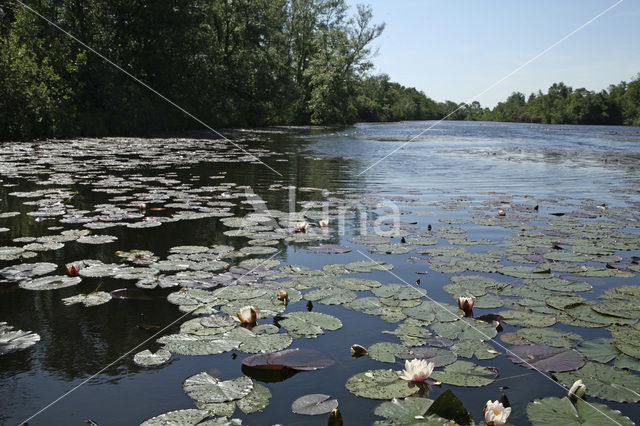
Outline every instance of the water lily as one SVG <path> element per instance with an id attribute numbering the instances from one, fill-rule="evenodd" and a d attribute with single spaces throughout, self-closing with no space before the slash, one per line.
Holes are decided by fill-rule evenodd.
<path id="1" fill-rule="evenodd" d="M 500 209 L 498 212 L 498 216 L 506 216 L 506 214 L 504 210 Z"/>
<path id="2" fill-rule="evenodd" d="M 67 266 L 66 264 L 66 268 L 68 276 L 73 277 L 75 277 L 79 275 L 79 271 L 80 269 L 78 265 L 74 264 L 68 264 Z"/>
<path id="3" fill-rule="evenodd" d="M 140 213 L 145 213 L 147 208 L 146 204 L 144 203 L 142 203 L 138 205 L 138 210 L 139 208 Z"/>
<path id="4" fill-rule="evenodd" d="M 297 222 L 294 227 L 295 232 L 297 232 L 306 233 L 309 225 L 308 223 L 303 221 L 304 222 Z"/>
<path id="5" fill-rule="evenodd" d="M 583 398 L 586 392 L 586 385 L 583 384 L 582 380 L 578 380 L 573 383 L 568 393 L 568 397 L 571 401 L 575 403 L 579 398 Z"/>
<path id="6" fill-rule="evenodd" d="M 404 380 L 418 382 L 423 382 L 430 376 L 433 371 L 435 364 L 422 359 L 415 359 L 411 360 L 405 360 L 405 368 L 398 377 Z"/>
<path id="7" fill-rule="evenodd" d="M 358 344 L 355 344 L 351 346 L 351 350 L 352 356 L 357 357 L 363 356 L 367 354 L 368 350 L 364 347 Z"/>
<path id="8" fill-rule="evenodd" d="M 484 408 L 483 413 L 485 418 L 485 422 L 490 426 L 501 426 L 505 425 L 509 416 L 511 412 L 511 407 L 506 407 L 500 402 L 496 400 L 495 402 L 488 400 Z"/>
<path id="9" fill-rule="evenodd" d="M 328 423 L 327 421 L 328 426 L 342 426 L 343 424 L 343 420 L 341 414 L 338 409 L 333 409 L 330 413 L 328 419 Z"/>
<path id="10" fill-rule="evenodd" d="M 472 310 L 474 305 L 474 299 L 471 297 L 459 297 L 458 300 L 458 304 L 460 309 L 464 311 L 466 317 L 471 317 L 473 316 Z"/>
<path id="11" fill-rule="evenodd" d="M 248 305 L 241 308 L 237 314 L 238 318 L 242 324 L 250 325 L 256 323 L 257 319 L 258 312 L 256 308 Z"/>
<path id="12" fill-rule="evenodd" d="M 284 301 L 288 299 L 288 294 L 286 289 L 279 289 L 277 293 L 277 299 L 281 301 Z"/>
<path id="13" fill-rule="evenodd" d="M 329 219 L 319 220 L 319 225 L 321 228 L 325 228 L 329 226 Z"/>

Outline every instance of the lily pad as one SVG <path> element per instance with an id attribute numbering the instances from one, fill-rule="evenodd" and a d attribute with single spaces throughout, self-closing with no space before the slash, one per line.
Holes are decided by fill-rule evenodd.
<path id="1" fill-rule="evenodd" d="M 426 398 L 412 397 L 408 397 L 404 399 L 399 399 L 395 398 L 390 401 L 384 402 L 375 408 L 374 414 L 385 418 L 393 424 L 399 425 L 404 424 L 412 424 L 422 417 L 434 401 Z"/>
<path id="2" fill-rule="evenodd" d="M 357 294 L 353 291 L 340 288 L 327 287 L 307 292 L 304 296 L 305 299 L 314 302 L 318 302 L 323 304 L 332 305 L 342 304 L 351 302 L 357 298 Z"/>
<path id="3" fill-rule="evenodd" d="M 499 354 L 491 346 L 479 340 L 460 340 L 451 347 L 451 351 L 457 355 L 466 358 L 471 358 L 474 356 L 478 359 L 494 359 Z"/>
<path id="4" fill-rule="evenodd" d="M 402 359 L 422 359 L 434 363 L 434 367 L 442 367 L 451 364 L 457 360 L 456 354 L 449 350 L 427 346 L 415 347 L 409 348 L 399 354 L 398 357 Z"/>
<path id="5" fill-rule="evenodd" d="M 330 412 L 338 407 L 338 401 L 335 399 L 330 399 L 330 395 L 318 394 L 308 394 L 296 399 L 292 404 L 291 409 L 295 414 L 310 415 L 316 415 L 325 414 Z"/>
<path id="6" fill-rule="evenodd" d="M 395 357 L 407 349 L 403 346 L 395 343 L 385 342 L 380 342 L 372 345 L 368 348 L 369 356 L 373 359 L 382 362 L 393 363 L 397 361 Z"/>
<path id="7" fill-rule="evenodd" d="M 342 322 L 337 318 L 327 314 L 312 312 L 293 312 L 287 314 L 284 320 L 280 320 L 280 325 L 288 330 L 292 336 L 303 336 L 309 338 L 313 338 L 318 336 L 324 334 L 324 330 L 334 331 L 342 327 Z"/>
<path id="8" fill-rule="evenodd" d="M 548 372 L 562 372 L 576 370 L 580 368 L 585 364 L 586 360 L 582 355 L 573 349 L 563 348 L 559 348 L 543 345 L 521 345 L 510 348 L 507 352 L 507 357 L 515 363 L 531 369 Z"/>
<path id="9" fill-rule="evenodd" d="M 349 391 L 361 397 L 373 399 L 384 399 L 401 398 L 409 396 L 420 390 L 414 383 L 400 379 L 395 371 L 389 370 L 370 370 L 365 372 L 357 374 L 348 379 L 346 386 Z"/>
<path id="10" fill-rule="evenodd" d="M 431 376 L 434 380 L 458 386 L 473 387 L 478 387 L 485 386 L 493 382 L 496 378 L 498 374 L 495 370 L 466 361 L 458 360 L 451 364 L 446 366 L 443 371 L 434 371 Z"/>
<path id="11" fill-rule="evenodd" d="M 276 370 L 289 369 L 303 371 L 309 371 L 321 369 L 331 365 L 335 362 L 320 352 L 310 349 L 306 349 L 294 348 L 272 353 L 259 354 L 243 359 L 242 364 L 247 367 L 270 370 Z"/>
<path id="12" fill-rule="evenodd" d="M 491 339 L 497 335 L 496 327 L 486 322 L 476 320 L 472 318 L 464 318 L 457 321 L 451 322 L 438 322 L 431 325 L 431 330 L 440 336 L 451 339 L 470 340 L 476 340 L 483 341 Z"/>
<path id="13" fill-rule="evenodd" d="M 0 355 L 22 350 L 34 345 L 40 340 L 40 336 L 36 333 L 33 333 L 29 331 L 15 330 L 5 322 L 0 322 Z"/>
<path id="14" fill-rule="evenodd" d="M 225 402 L 239 399 L 249 394 L 253 388 L 253 383 L 251 379 L 245 376 L 241 376 L 227 381 L 221 381 L 211 376 L 207 372 L 203 372 L 186 379 L 183 385 L 183 389 L 188 396 L 197 401 L 202 402 Z"/>
<path id="15" fill-rule="evenodd" d="M 322 244 L 318 246 L 308 247 L 308 249 L 317 253 L 330 254 L 347 253 L 352 251 L 352 247 L 334 244 Z"/>
<path id="16" fill-rule="evenodd" d="M 147 367 L 158 366 L 163 364 L 167 362 L 171 357 L 171 353 L 165 349 L 160 349 L 154 353 L 147 349 L 136 354 L 133 359 L 136 364 L 140 366 Z"/>
<path id="17" fill-rule="evenodd" d="M 605 365 L 593 362 L 588 362 L 581 369 L 574 371 L 553 374 L 558 380 L 569 388 L 576 380 L 581 379 L 587 388 L 587 395 L 618 402 L 636 402 L 640 401 L 640 376 L 630 374 L 629 372 Z"/>
<path id="18" fill-rule="evenodd" d="M 595 339 L 585 340 L 579 343 L 576 349 L 590 360 L 599 362 L 605 364 L 615 358 L 619 354 L 613 343 L 613 339 L 601 338 Z"/>
<path id="19" fill-rule="evenodd" d="M 108 302 L 112 299 L 112 295 L 107 292 L 95 292 L 87 294 L 78 294 L 78 295 L 62 299 L 62 301 L 66 306 L 81 303 L 86 307 L 91 307 L 100 305 Z"/>
<path id="20" fill-rule="evenodd" d="M 248 414 L 260 411 L 267 407 L 272 396 L 270 390 L 261 384 L 254 383 L 254 388 L 248 395 L 236 401 L 236 403 L 239 409 L 246 414 Z"/>
<path id="21" fill-rule="evenodd" d="M 630 426 L 635 425 L 630 419 L 626 417 L 618 410 L 614 410 L 603 404 L 588 402 L 578 399 L 575 406 L 568 398 L 547 397 L 549 398 L 537 399 L 527 405 L 527 415 L 533 426 L 552 425 L 568 425 L 568 426 L 616 424 L 620 426 Z"/>
<path id="22" fill-rule="evenodd" d="M 241 342 L 237 340 L 221 339 L 220 338 L 204 336 L 196 336 L 184 334 L 172 334 L 159 338 L 158 342 L 164 344 L 166 349 L 173 353 L 184 355 L 206 355 L 217 354 L 230 351 L 238 348 Z"/>
<path id="23" fill-rule="evenodd" d="M 522 311 L 510 310 L 508 311 L 502 311 L 498 313 L 503 317 L 505 322 L 511 325 L 525 327 L 547 327 L 556 323 L 556 319 L 552 316 L 528 311 Z"/>
<path id="24" fill-rule="evenodd" d="M 33 280 L 26 280 L 21 282 L 19 286 L 24 289 L 31 290 L 51 290 L 69 287 L 79 284 L 82 280 L 80 277 L 56 276 L 47 276 L 45 277 L 37 278 Z"/>
<path id="25" fill-rule="evenodd" d="M 571 347 L 578 341 L 582 340 L 581 336 L 572 332 L 563 330 L 548 328 L 522 328 L 515 333 L 520 337 L 532 342 L 557 347 Z"/>
<path id="26" fill-rule="evenodd" d="M 200 423 L 201 421 L 210 416 L 210 412 L 206 410 L 194 409 L 185 409 L 170 412 L 154 417 L 143 422 L 140 426 L 157 426 L 180 425 L 195 425 Z"/>

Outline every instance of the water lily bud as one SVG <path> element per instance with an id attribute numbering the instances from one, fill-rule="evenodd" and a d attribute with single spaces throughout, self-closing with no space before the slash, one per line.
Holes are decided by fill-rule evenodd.
<path id="1" fill-rule="evenodd" d="M 279 289 L 277 293 L 277 299 L 281 301 L 284 301 L 288 299 L 288 294 L 286 289 Z"/>
<path id="2" fill-rule="evenodd" d="M 474 304 L 474 299 L 471 297 L 459 297 L 458 300 L 458 304 L 460 309 L 464 311 L 465 315 L 465 316 L 470 317 L 474 316 L 472 311 Z"/>
<path id="3" fill-rule="evenodd" d="M 497 401 L 493 402 L 490 399 L 486 404 L 483 410 L 485 421 L 489 426 L 501 426 L 505 425 L 509 416 L 511 411 L 511 407 L 505 408 L 501 402 Z"/>
<path id="4" fill-rule="evenodd" d="M 586 392 L 586 385 L 583 384 L 582 380 L 578 380 L 573 383 L 568 393 L 568 398 L 574 403 L 579 399 L 583 398 Z"/>
<path id="5" fill-rule="evenodd" d="M 328 426 L 342 426 L 343 422 L 341 414 L 338 409 L 333 409 L 330 413 L 328 419 Z"/>
<path id="6" fill-rule="evenodd" d="M 320 220 L 319 223 L 320 227 L 325 228 L 329 226 L 329 219 L 323 219 L 325 220 Z"/>
<path id="7" fill-rule="evenodd" d="M 141 213 L 147 212 L 146 211 L 146 209 L 147 207 L 145 203 L 142 203 L 138 205 L 138 208 Z"/>
<path id="8" fill-rule="evenodd" d="M 307 222 L 297 222 L 294 227 L 295 232 L 297 232 L 306 233 L 309 225 Z"/>
<path id="9" fill-rule="evenodd" d="M 498 216 L 506 216 L 506 214 L 504 210 L 500 209 L 498 212 Z"/>
<path id="10" fill-rule="evenodd" d="M 251 325 L 256 324 L 258 312 L 256 308 L 252 306 L 243 306 L 237 314 L 237 316 L 241 323 L 247 325 Z"/>
<path id="11" fill-rule="evenodd" d="M 351 346 L 351 352 L 353 356 L 357 357 L 366 355 L 369 351 L 364 347 L 358 344 L 355 344 Z"/>
<path id="12" fill-rule="evenodd" d="M 75 264 L 69 264 L 65 266 L 67 267 L 66 268 L 68 276 L 73 277 L 75 277 L 79 275 L 79 266 Z"/>

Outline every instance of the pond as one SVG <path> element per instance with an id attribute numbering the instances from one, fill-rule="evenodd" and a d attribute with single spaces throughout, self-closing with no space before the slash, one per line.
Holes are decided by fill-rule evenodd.
<path id="1" fill-rule="evenodd" d="M 136 424 L 176 409 L 193 424 L 249 424 L 324 424 L 336 402 L 345 424 L 401 424 L 444 412 L 429 402 L 452 403 L 451 390 L 478 424 L 486 402 L 504 397 L 511 406 L 510 422 L 519 425 L 548 421 L 566 423 L 572 415 L 599 424 L 632 424 L 640 419 L 640 233 L 640 128 L 460 122 L 443 122 L 423 133 L 434 122 L 405 122 L 333 128 L 281 128 L 229 131 L 232 142 L 196 135 L 174 138 L 113 138 L 4 143 L 0 150 L 0 424 L 20 424 Z M 408 358 L 434 362 L 435 367 L 427 382 L 411 382 L 398 377 Z M 586 384 L 585 400 L 572 405 L 564 396 L 577 378 Z M 270 362 L 289 368 L 258 369 L 265 361 L 252 355 L 298 349 Z M 245 305 L 257 307 L 257 325 L 234 320 Z M 473 299 L 472 312 L 459 310 L 458 297 Z M 352 356 L 354 343 L 367 349 L 367 355 Z M 298 401 L 293 410 L 293 402 L 310 393 L 329 396 Z"/>

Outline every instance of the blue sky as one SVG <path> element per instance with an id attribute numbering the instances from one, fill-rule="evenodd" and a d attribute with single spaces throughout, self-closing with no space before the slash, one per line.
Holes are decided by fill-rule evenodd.
<path id="1" fill-rule="evenodd" d="M 388 73 L 393 81 L 422 90 L 430 97 L 438 101 L 451 100 L 458 102 L 468 102 L 497 81 L 607 8 L 615 4 L 617 0 L 553 0 L 521 1 L 483 0 L 346 0 L 351 6 L 360 3 L 368 4 L 373 8 L 375 22 L 386 22 L 385 32 L 372 45 L 380 52 L 372 59 L 376 73 Z M 539 89 L 545 91 L 554 82 L 562 81 L 575 88 L 582 87 L 592 90 L 602 90 L 612 83 L 631 80 L 640 70 L 640 0 L 625 0 L 616 7 L 520 71 L 477 99 L 484 106 L 493 106 L 515 91 L 530 93 Z"/>

